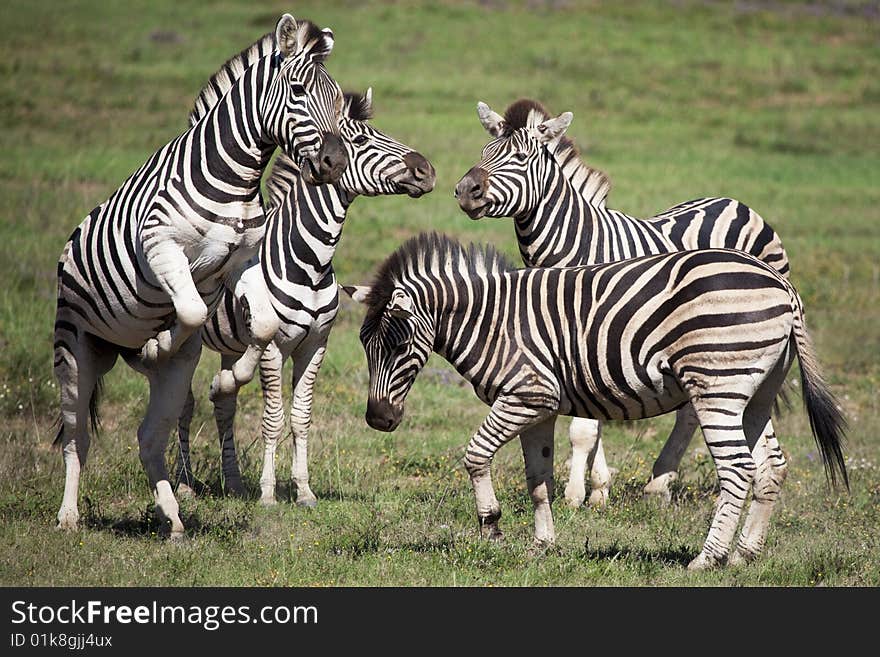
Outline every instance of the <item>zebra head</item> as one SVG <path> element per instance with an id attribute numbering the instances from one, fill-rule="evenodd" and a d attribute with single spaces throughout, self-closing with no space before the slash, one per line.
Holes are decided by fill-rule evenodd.
<path id="1" fill-rule="evenodd" d="M 338 84 L 327 72 L 324 63 L 332 51 L 334 40 L 333 33 L 329 28 L 321 29 L 309 21 L 297 22 L 291 15 L 285 14 L 278 22 L 275 32 L 276 51 L 272 56 L 272 66 L 279 68 L 270 83 L 262 109 L 263 121 L 269 140 L 276 144 L 297 163 L 306 182 L 317 184 L 337 182 L 348 165 L 347 155 L 339 133 L 339 122 L 344 101 L 342 91 Z"/>
<path id="2" fill-rule="evenodd" d="M 553 174 L 555 163 L 553 151 L 573 119 L 572 112 L 565 112 L 554 118 L 548 118 L 535 108 L 528 109 L 526 115 L 518 120 L 511 120 L 511 111 L 521 106 L 515 102 L 503 118 L 482 101 L 478 106 L 478 115 L 483 126 L 493 138 L 483 149 L 481 161 L 469 170 L 455 187 L 455 196 L 462 210 L 473 220 L 486 216 L 499 217 L 517 217 L 529 214 L 539 204 L 548 177 Z M 521 101 L 523 107 L 528 107 L 529 101 Z"/>
<path id="3" fill-rule="evenodd" d="M 405 193 L 414 199 L 432 191 L 435 183 L 435 170 L 429 161 L 421 154 L 373 127 L 367 122 L 372 116 L 372 90 L 368 89 L 364 95 L 346 93 L 343 117 L 340 126 L 340 132 L 348 154 L 349 165 L 338 184 L 346 192 L 352 195 L 364 195 L 371 196 Z"/>
<path id="4" fill-rule="evenodd" d="M 390 289 L 379 282 L 372 287 L 356 286 L 341 286 L 354 300 L 365 303 L 369 308 L 360 332 L 360 338 L 367 358 L 370 382 L 365 419 L 369 426 L 380 431 L 392 432 L 398 427 L 403 417 L 405 400 L 417 376 L 427 361 L 433 346 L 432 320 L 419 310 L 414 292 L 398 285 Z"/>

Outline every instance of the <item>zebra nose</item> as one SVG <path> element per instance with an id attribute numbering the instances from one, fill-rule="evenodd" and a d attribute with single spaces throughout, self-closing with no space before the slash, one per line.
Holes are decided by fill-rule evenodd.
<path id="1" fill-rule="evenodd" d="M 455 188 L 454 196 L 463 207 L 468 206 L 484 197 L 488 189 L 488 173 L 483 169 L 478 167 L 474 167 L 466 173 L 464 177 L 459 181 Z"/>
<path id="2" fill-rule="evenodd" d="M 427 193 L 433 190 L 436 177 L 435 169 L 427 159 L 419 153 L 414 151 L 406 154 L 403 159 L 412 182 L 416 188 L 415 192 L 421 194 Z"/>
<path id="3" fill-rule="evenodd" d="M 402 417 L 402 413 L 395 409 L 390 402 L 385 399 L 378 400 L 371 398 L 368 401 L 365 417 L 367 424 L 374 429 L 386 432 L 391 432 L 398 426 Z"/>
<path id="4" fill-rule="evenodd" d="M 332 183 L 337 181 L 342 175 L 348 165 L 348 157 L 342 140 L 336 135 L 325 132 L 322 141 L 322 146 L 318 155 L 319 169 L 316 178 L 318 183 Z"/>

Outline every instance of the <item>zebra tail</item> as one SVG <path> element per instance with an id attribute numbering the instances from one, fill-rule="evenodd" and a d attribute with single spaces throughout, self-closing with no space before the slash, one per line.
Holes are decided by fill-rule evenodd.
<path id="1" fill-rule="evenodd" d="M 100 376 L 92 392 L 89 402 L 89 416 L 91 429 L 93 434 L 97 435 L 100 425 L 99 403 L 103 395 L 104 379 Z M 62 443 L 64 432 L 64 426 L 62 418 L 60 416 L 57 421 L 58 429 L 52 445 L 58 445 Z"/>
<path id="2" fill-rule="evenodd" d="M 837 486 L 840 477 L 843 481 L 848 491 L 849 484 L 843 451 L 847 422 L 837 401 L 822 376 L 819 364 L 809 335 L 804 320 L 803 308 L 798 299 L 794 336 L 799 361 L 804 404 L 809 418 L 811 429 L 821 454 L 826 473 L 833 486 Z"/>

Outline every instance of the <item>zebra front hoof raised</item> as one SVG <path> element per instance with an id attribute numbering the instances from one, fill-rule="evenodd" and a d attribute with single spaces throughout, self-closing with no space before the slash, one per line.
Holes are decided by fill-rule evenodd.
<path id="1" fill-rule="evenodd" d="M 651 479 L 644 487 L 643 491 L 644 497 L 652 497 L 661 501 L 662 503 L 667 504 L 671 502 L 672 496 L 670 485 L 673 481 L 677 480 L 678 476 L 676 472 L 668 472 Z"/>
<path id="2" fill-rule="evenodd" d="M 256 369 L 256 364 L 247 362 L 245 358 L 241 358 L 232 366 L 231 373 L 236 387 L 240 387 L 245 385 L 253 379 Z"/>
<path id="3" fill-rule="evenodd" d="M 702 552 L 687 565 L 688 571 L 697 572 L 718 568 L 723 565 L 723 561 L 705 552 Z"/>
<path id="4" fill-rule="evenodd" d="M 156 337 L 148 340 L 141 349 L 140 358 L 143 364 L 150 367 L 163 362 L 170 356 L 172 340 L 170 330 L 165 330 L 158 333 Z"/>
<path id="5" fill-rule="evenodd" d="M 232 370 L 221 370 L 213 379 L 210 387 L 209 396 L 210 400 L 213 401 L 222 396 L 233 394 L 237 391 L 238 387 L 234 376 Z"/>

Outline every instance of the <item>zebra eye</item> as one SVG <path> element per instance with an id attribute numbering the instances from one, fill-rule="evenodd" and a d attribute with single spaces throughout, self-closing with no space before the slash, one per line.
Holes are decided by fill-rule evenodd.
<path id="1" fill-rule="evenodd" d="M 367 142 L 368 140 L 367 136 L 360 134 L 353 138 L 353 143 L 357 145 L 361 145 Z"/>
<path id="2" fill-rule="evenodd" d="M 513 154 L 513 159 L 519 162 L 525 162 L 528 158 L 527 154 L 523 152 L 519 151 Z"/>
<path id="3" fill-rule="evenodd" d="M 290 88 L 294 95 L 299 96 L 305 95 L 306 91 L 302 84 L 292 84 Z"/>

